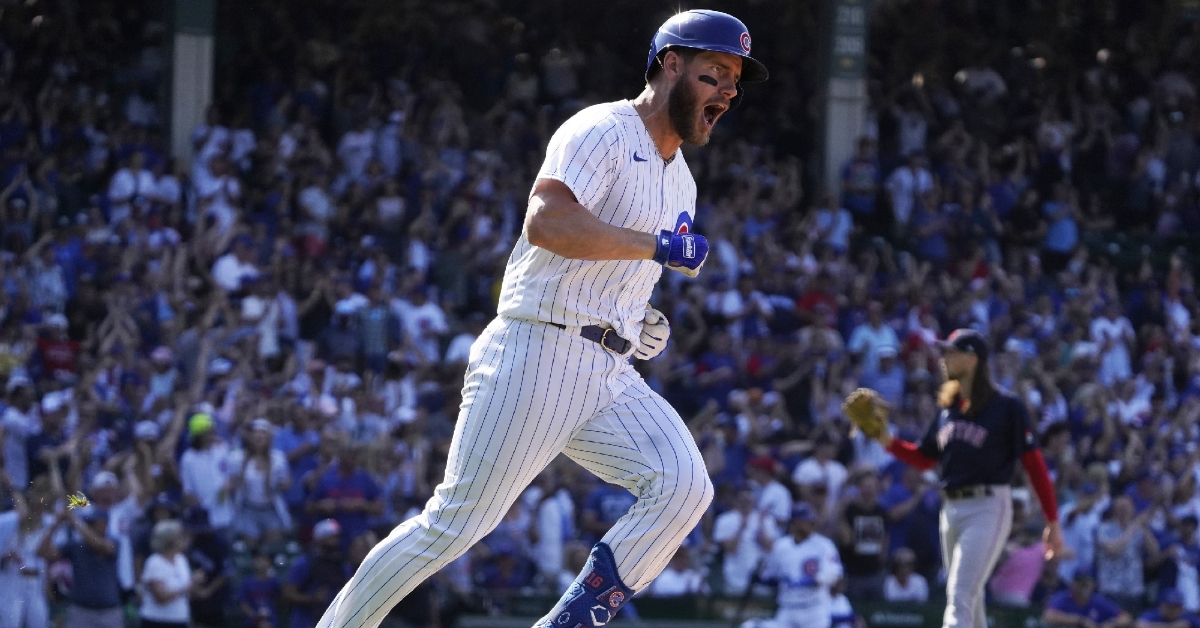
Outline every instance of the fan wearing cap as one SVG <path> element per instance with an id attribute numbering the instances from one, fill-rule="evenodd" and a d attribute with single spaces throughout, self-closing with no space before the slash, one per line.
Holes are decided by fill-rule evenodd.
<path id="1" fill-rule="evenodd" d="M 131 483 L 127 492 L 123 495 L 121 482 L 113 472 L 104 470 L 97 473 L 88 484 L 87 496 L 93 506 L 104 513 L 107 520 L 107 535 L 115 540 L 117 555 L 117 568 L 121 589 L 128 591 L 135 586 L 134 551 L 130 533 L 135 521 L 143 514 L 138 495 Z"/>
<path id="2" fill-rule="evenodd" d="M 836 547 L 830 539 L 816 532 L 818 513 L 808 503 L 797 503 L 792 509 L 788 533 L 774 542 L 762 568 L 762 581 L 777 584 L 778 590 L 777 599 L 778 609 L 773 620 L 756 623 L 761 628 L 829 628 L 832 623 L 832 599 L 831 588 L 842 578 L 843 570 Z"/>
<path id="3" fill-rule="evenodd" d="M 55 518 L 54 529 L 62 528 L 63 534 L 47 533 L 38 549 L 39 556 L 51 563 L 64 558 L 72 565 L 73 584 L 69 594 L 70 605 L 67 610 L 64 628 L 124 628 L 124 608 L 122 604 L 122 586 L 119 575 L 118 558 L 120 541 L 110 531 L 108 511 L 93 503 L 79 511 L 62 509 Z"/>
<path id="4" fill-rule="evenodd" d="M 769 456 L 758 456 L 753 458 L 747 463 L 746 476 L 756 490 L 757 498 L 757 509 L 772 515 L 780 525 L 789 519 L 790 513 L 793 503 L 791 492 L 777 478 L 779 466 L 774 459 Z"/>
<path id="5" fill-rule="evenodd" d="M 1173 588 L 1167 588 L 1160 592 L 1157 606 L 1141 614 L 1138 618 L 1136 624 L 1137 628 L 1200 628 L 1200 616 L 1184 611 L 1184 600 L 1179 591 Z"/>
<path id="6" fill-rule="evenodd" d="M 972 329 L 958 329 L 939 345 L 943 352 L 941 366 L 945 381 L 939 393 L 939 412 L 918 444 L 883 434 L 879 441 L 897 458 L 924 471 L 939 466 L 944 500 L 939 527 L 947 576 L 947 601 L 943 627 L 985 628 L 984 586 L 1007 541 L 1012 523 L 1011 482 L 1018 459 L 1022 463 L 1037 494 L 1047 523 L 1044 535 L 1047 558 L 1062 552 L 1063 542 L 1055 494 L 1024 403 L 1017 396 L 992 384 L 988 365 L 989 347 L 982 335 Z"/>
<path id="7" fill-rule="evenodd" d="M 315 525 L 312 532 L 313 547 L 310 552 L 297 558 L 290 567 L 282 586 L 282 600 L 291 606 L 291 628 L 306 628 L 316 625 L 320 613 L 332 602 L 339 589 L 350 579 L 351 569 L 346 560 L 346 554 L 343 550 L 343 530 L 335 519 L 323 519 Z"/>
<path id="8" fill-rule="evenodd" d="M 201 505 L 209 512 L 210 523 L 214 528 L 223 529 L 231 523 L 233 518 L 232 498 L 226 486 L 229 470 L 227 457 L 229 452 L 228 445 L 218 438 L 214 421 L 211 415 L 206 413 L 196 413 L 190 417 L 187 424 L 190 446 L 181 457 L 179 466 L 185 506 Z"/>
<path id="9" fill-rule="evenodd" d="M 1056 593 L 1049 601 L 1042 615 L 1043 623 L 1050 627 L 1125 628 L 1133 624 L 1133 618 L 1113 601 L 1095 592 L 1095 578 L 1089 568 L 1081 567 L 1074 572 L 1069 589 Z"/>

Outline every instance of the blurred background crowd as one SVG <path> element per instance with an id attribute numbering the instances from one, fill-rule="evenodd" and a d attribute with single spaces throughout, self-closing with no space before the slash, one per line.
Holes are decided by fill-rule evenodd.
<path id="1" fill-rule="evenodd" d="M 655 2 L 565 3 L 542 0 L 218 2 L 216 102 L 191 138 L 196 158 L 188 165 L 169 157 L 164 122 L 169 29 L 155 1 L 33 0 L 0 6 L 0 585 L 20 593 L 0 610 L 7 625 L 40 628 L 56 608 L 74 625 L 120 626 L 127 607 L 144 622 L 309 627 L 379 536 L 420 509 L 442 477 L 470 345 L 492 316 L 505 261 L 523 223 L 526 197 L 550 133 L 584 105 L 636 95 L 651 32 L 666 16 Z M 753 570 L 799 500 L 812 504 L 843 556 L 849 600 L 924 600 L 941 589 L 937 483 L 850 432 L 838 404 L 852 388 L 869 385 L 890 400 L 897 434 L 917 439 L 934 416 L 939 374 L 933 342 L 956 327 L 976 327 L 992 342 L 994 379 L 1026 400 L 1057 487 L 1069 552 L 1047 565 L 1041 557 L 1039 510 L 1017 476 L 1017 523 L 988 593 L 1003 604 L 1038 607 L 1083 571 L 1101 592 L 1134 612 L 1172 588 L 1188 610 L 1199 610 L 1200 323 L 1191 244 L 1200 233 L 1200 23 L 1187 2 L 1112 0 L 1102 2 L 883 0 L 871 9 L 868 129 L 836 190 L 823 189 L 814 156 L 820 102 L 817 2 L 716 2 L 745 21 L 772 76 L 719 125 L 710 146 L 685 152 L 699 189 L 696 230 L 711 239 L 713 255 L 697 280 L 668 272 L 652 302 L 670 318 L 674 336 L 664 355 L 637 368 L 688 420 L 719 491 L 714 506 L 645 596 L 760 593 Z M 558 593 L 634 497 L 559 457 L 482 543 L 405 600 L 388 621 L 397 626 L 451 625 L 461 612 L 502 612 L 512 593 Z M 68 511 L 65 498 L 82 491 L 92 504 Z"/>

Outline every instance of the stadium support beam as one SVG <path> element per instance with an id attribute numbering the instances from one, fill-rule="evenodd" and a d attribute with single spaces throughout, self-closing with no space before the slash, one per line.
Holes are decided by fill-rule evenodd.
<path id="1" fill-rule="evenodd" d="M 212 101 L 213 91 L 215 0 L 173 0 L 174 28 L 172 66 L 170 141 L 172 156 L 189 165 L 193 156 L 190 135 L 194 128 L 205 120 L 205 112 Z"/>
<path id="2" fill-rule="evenodd" d="M 840 193 L 841 167 L 853 156 L 857 139 L 863 132 L 867 103 L 866 68 L 868 0 L 827 0 L 832 24 L 827 56 L 829 60 L 826 95 L 824 158 L 824 185 L 835 194 Z"/>

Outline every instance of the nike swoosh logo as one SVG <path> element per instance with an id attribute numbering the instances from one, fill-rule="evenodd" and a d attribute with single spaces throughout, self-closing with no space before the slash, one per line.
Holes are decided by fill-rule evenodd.
<path id="1" fill-rule="evenodd" d="M 642 158 L 635 152 L 633 156 L 634 161 L 639 162 L 645 162 L 649 160 L 645 158 Z"/>

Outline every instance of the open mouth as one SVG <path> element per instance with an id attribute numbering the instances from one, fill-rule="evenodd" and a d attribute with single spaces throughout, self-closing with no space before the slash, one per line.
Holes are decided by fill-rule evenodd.
<path id="1" fill-rule="evenodd" d="M 702 118 L 706 128 L 711 129 L 719 117 L 727 110 L 727 106 L 723 104 L 711 104 L 704 106 L 702 114 Z"/>

